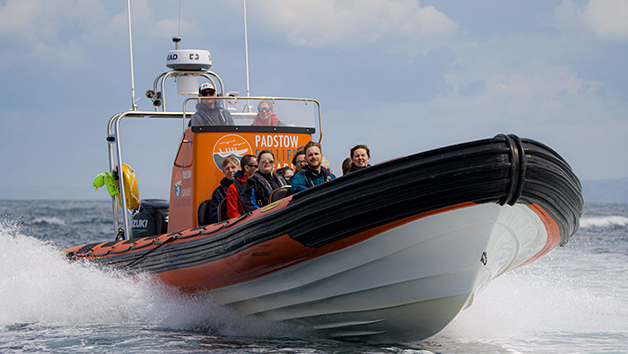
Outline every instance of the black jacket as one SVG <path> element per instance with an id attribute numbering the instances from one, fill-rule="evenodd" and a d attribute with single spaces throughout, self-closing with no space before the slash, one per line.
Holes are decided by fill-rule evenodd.
<path id="1" fill-rule="evenodd" d="M 250 212 L 263 206 L 269 204 L 270 196 L 275 189 L 285 186 L 286 183 L 282 176 L 274 172 L 269 175 L 263 175 L 258 171 L 246 180 L 245 187 L 243 193 L 242 201 L 245 212 Z"/>
<path id="2" fill-rule="evenodd" d="M 208 212 L 210 218 L 210 222 L 214 223 L 218 222 L 218 208 L 220 203 L 226 196 L 227 191 L 229 187 L 233 182 L 225 177 L 220 181 L 220 186 L 216 188 L 213 192 L 211 200 L 209 205 Z"/>
<path id="3" fill-rule="evenodd" d="M 356 166 L 356 165 L 352 163 L 350 169 L 346 172 L 349 173 L 364 169 L 371 166 L 369 163 L 367 166 L 362 167 Z"/>
<path id="4" fill-rule="evenodd" d="M 216 101 L 214 108 L 209 108 L 203 102 L 198 102 L 196 106 L 197 111 L 192 117 L 190 121 L 188 126 L 215 126 L 234 125 L 233 119 L 229 111 L 220 106 L 220 102 Z"/>

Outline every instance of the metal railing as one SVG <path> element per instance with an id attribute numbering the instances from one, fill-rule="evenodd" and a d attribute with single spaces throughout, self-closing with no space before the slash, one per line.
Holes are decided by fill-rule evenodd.
<path id="1" fill-rule="evenodd" d="M 131 225 L 129 216 L 128 207 L 126 200 L 125 182 L 122 176 L 123 157 L 120 130 L 120 124 L 122 120 L 127 118 L 172 119 L 182 119 L 183 123 L 182 139 L 187 128 L 187 119 L 191 119 L 193 113 L 189 113 L 185 111 L 185 104 L 191 100 L 198 100 L 198 97 L 192 97 L 185 100 L 182 112 L 143 111 L 131 110 L 116 114 L 110 118 L 107 129 L 107 141 L 108 149 L 109 169 L 112 174 L 118 166 L 118 178 L 124 225 L 123 230 L 125 239 L 131 239 Z M 316 104 L 318 114 L 319 134 L 319 143 L 322 138 L 322 129 L 321 108 L 319 102 L 313 99 L 274 97 L 213 97 L 210 99 L 225 100 L 261 100 L 280 101 L 304 101 L 306 105 L 310 103 Z M 114 219 L 114 226 L 117 233 L 121 229 L 118 220 L 116 201 L 115 198 L 112 198 L 112 208 Z M 238 113 L 232 113 L 237 117 L 241 115 L 245 118 L 251 118 L 251 113 L 246 112 Z"/>

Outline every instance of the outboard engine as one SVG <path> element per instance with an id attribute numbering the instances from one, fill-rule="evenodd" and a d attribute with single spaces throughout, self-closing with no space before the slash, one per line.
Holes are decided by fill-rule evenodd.
<path id="1" fill-rule="evenodd" d="M 132 239 L 142 238 L 148 236 L 159 235 L 167 233 L 168 226 L 169 204 L 168 200 L 156 199 L 147 199 L 141 200 L 141 204 L 137 211 L 132 217 L 131 236 Z"/>

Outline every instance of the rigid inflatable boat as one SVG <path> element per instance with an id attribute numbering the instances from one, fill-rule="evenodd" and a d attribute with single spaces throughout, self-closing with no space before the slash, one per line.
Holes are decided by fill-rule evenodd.
<path id="1" fill-rule="evenodd" d="M 501 135 L 397 158 L 349 174 L 293 195 L 279 189 L 269 205 L 240 217 L 206 225 L 200 208 L 223 178 L 219 165 L 227 155 L 239 157 L 271 148 L 280 166 L 289 165 L 297 147 L 321 137 L 320 107 L 316 100 L 260 97 L 241 97 L 225 92 L 222 80 L 206 68 L 169 66 L 174 69 L 159 76 L 148 96 L 156 99 L 156 112 L 132 110 L 114 115 L 108 124 L 109 174 L 118 177 L 111 191 L 118 240 L 77 246 L 64 251 L 70 261 L 87 261 L 137 274 L 146 272 L 165 284 L 189 293 L 200 293 L 244 313 L 280 321 L 292 321 L 315 329 L 332 338 L 371 342 L 422 340 L 439 332 L 497 276 L 535 260 L 568 241 L 577 230 L 583 206 L 580 183 L 563 157 L 544 144 L 512 135 Z M 123 162 L 120 138 L 120 120 L 128 118 L 170 118 L 183 120 L 183 132 L 173 165 L 169 200 L 138 200 L 132 172 Z M 166 111 L 164 85 L 158 81 L 182 75 L 203 77 L 222 89 L 215 100 L 232 115 L 236 125 L 188 127 L 190 112 Z M 286 126 L 250 126 L 256 114 L 249 109 L 263 100 L 274 102 L 275 112 Z M 118 210 L 122 210 L 123 223 L 118 223 Z"/>

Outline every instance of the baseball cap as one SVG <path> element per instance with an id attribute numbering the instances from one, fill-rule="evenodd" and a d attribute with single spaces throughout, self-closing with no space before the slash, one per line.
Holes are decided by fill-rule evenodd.
<path id="1" fill-rule="evenodd" d="M 215 87 L 211 83 L 207 82 L 205 83 L 203 83 L 199 89 L 199 93 L 201 93 L 205 90 L 210 90 L 210 89 L 215 91 Z"/>

